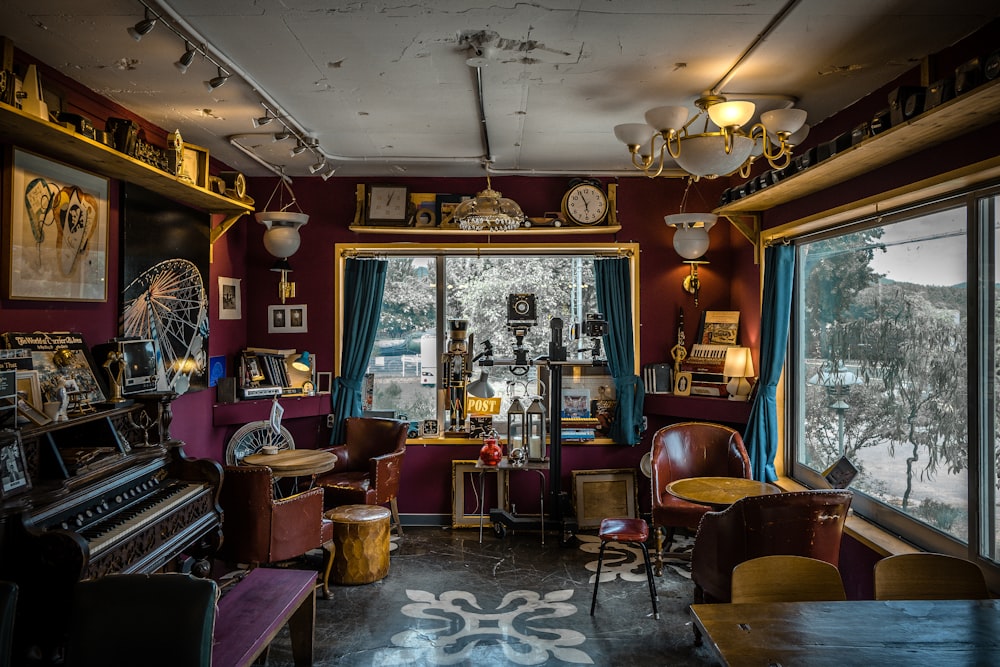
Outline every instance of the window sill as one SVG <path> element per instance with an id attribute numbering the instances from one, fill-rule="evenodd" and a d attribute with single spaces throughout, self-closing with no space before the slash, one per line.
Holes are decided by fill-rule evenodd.
<path id="1" fill-rule="evenodd" d="M 905 553 L 913 553 L 921 551 L 908 543 L 863 518 L 856 516 L 851 510 L 845 525 L 845 533 L 880 556 L 887 556 Z M 780 477 L 775 484 L 786 491 L 805 491 L 810 489 L 788 477 Z"/>

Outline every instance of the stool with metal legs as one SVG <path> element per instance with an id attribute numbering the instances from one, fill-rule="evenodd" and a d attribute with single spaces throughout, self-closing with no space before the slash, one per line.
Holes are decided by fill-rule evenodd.
<path id="1" fill-rule="evenodd" d="M 654 618 L 659 620 L 659 613 L 657 607 L 657 598 L 650 561 L 649 553 L 645 543 L 649 535 L 648 525 L 644 520 L 632 518 L 605 518 L 601 522 L 598 534 L 601 541 L 597 571 L 590 614 L 594 615 L 603 559 L 605 548 L 609 542 L 619 542 L 638 545 L 643 553 L 644 563 L 653 609 Z"/>

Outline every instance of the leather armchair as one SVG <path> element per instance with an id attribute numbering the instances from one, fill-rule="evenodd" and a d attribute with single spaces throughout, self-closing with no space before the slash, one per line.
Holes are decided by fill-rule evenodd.
<path id="1" fill-rule="evenodd" d="M 662 571 L 663 545 L 665 541 L 669 549 L 676 528 L 696 529 L 702 516 L 714 508 L 679 499 L 667 492 L 666 487 L 675 480 L 693 477 L 733 477 L 750 479 L 752 475 L 751 465 L 741 437 L 733 428 L 706 422 L 683 422 L 662 427 L 653 436 L 651 455 L 652 523 L 657 540 L 656 570 L 658 574 Z"/>
<path id="2" fill-rule="evenodd" d="M 397 505 L 397 498 L 409 424 L 403 421 L 381 418 L 350 417 L 345 420 L 345 444 L 327 449 L 338 457 L 334 470 L 317 477 L 316 484 L 325 491 L 325 509 L 350 504 L 382 505 L 389 503 L 397 534 L 403 536 Z"/>
<path id="3" fill-rule="evenodd" d="M 223 509 L 223 543 L 218 556 L 233 562 L 248 563 L 252 566 L 279 562 L 300 556 L 331 541 L 333 534 L 333 523 L 323 517 L 323 490 L 316 488 L 282 499 L 275 499 L 273 473 L 266 466 L 226 466 L 220 493 L 220 504 Z"/>
<path id="4" fill-rule="evenodd" d="M 845 490 L 815 490 L 743 498 L 722 511 L 705 513 L 699 525 L 692 554 L 692 579 L 695 585 L 695 602 L 730 602 L 732 573 L 735 566 L 750 559 L 771 555 L 793 555 L 810 557 L 838 566 L 843 529 L 853 494 Z"/>

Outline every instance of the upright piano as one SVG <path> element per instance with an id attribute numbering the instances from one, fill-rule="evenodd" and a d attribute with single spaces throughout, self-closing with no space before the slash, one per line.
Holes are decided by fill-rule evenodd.
<path id="1" fill-rule="evenodd" d="M 181 442 L 169 438 L 170 395 L 150 395 L 131 405 L 100 410 L 62 422 L 5 432 L 4 439 L 22 451 L 27 477 L 22 493 L 5 494 L 0 515 L 0 578 L 15 581 L 19 586 L 15 664 L 43 664 L 59 662 L 66 634 L 73 587 L 78 581 L 113 574 L 191 569 L 207 575 L 207 559 L 220 547 L 222 513 L 218 501 L 223 469 L 216 461 L 186 458 Z"/>

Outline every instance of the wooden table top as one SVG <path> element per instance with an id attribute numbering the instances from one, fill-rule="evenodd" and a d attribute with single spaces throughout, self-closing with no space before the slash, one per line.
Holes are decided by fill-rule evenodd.
<path id="1" fill-rule="evenodd" d="M 730 477 L 696 477 L 676 480 L 667 485 L 667 491 L 672 495 L 689 502 L 712 506 L 718 508 L 727 507 L 738 500 L 748 496 L 778 494 L 782 492 L 780 488 L 772 484 L 749 479 Z"/>
<path id="2" fill-rule="evenodd" d="M 724 665 L 731 667 L 758 667 L 804 665 L 815 667 L 854 665 L 906 666 L 919 665 L 1000 665 L 1000 600 L 908 600 L 904 601 L 860 601 L 726 604 L 699 604 L 690 606 L 695 622 Z"/>
<path id="3" fill-rule="evenodd" d="M 327 451 L 291 449 L 281 450 L 274 454 L 258 453 L 246 456 L 242 459 L 246 464 L 264 466 L 269 467 L 275 477 L 311 476 L 326 472 L 334 468 L 337 460 L 337 456 Z"/>

